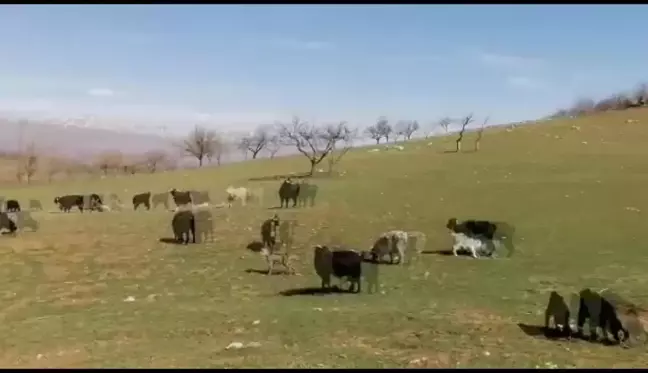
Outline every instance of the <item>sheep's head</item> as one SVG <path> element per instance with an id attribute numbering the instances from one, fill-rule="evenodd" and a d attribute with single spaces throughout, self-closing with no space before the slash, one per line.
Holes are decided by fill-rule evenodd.
<path id="1" fill-rule="evenodd" d="M 457 219 L 455 218 L 450 218 L 447 223 L 446 227 L 451 230 L 455 230 L 454 229 L 457 225 Z"/>

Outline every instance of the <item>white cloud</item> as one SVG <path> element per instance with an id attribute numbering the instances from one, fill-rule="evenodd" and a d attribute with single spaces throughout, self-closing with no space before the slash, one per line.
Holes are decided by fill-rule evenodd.
<path id="1" fill-rule="evenodd" d="M 292 39 L 276 39 L 273 44 L 283 48 L 295 49 L 302 50 L 323 50 L 332 49 L 335 47 L 333 43 L 322 41 L 307 41 Z"/>
<path id="2" fill-rule="evenodd" d="M 89 90 L 88 89 L 87 94 L 91 96 L 102 97 L 111 97 L 115 95 L 115 91 L 112 90 L 107 88 L 93 88 Z"/>
<path id="3" fill-rule="evenodd" d="M 543 59 L 531 57 L 527 57 L 492 53 L 479 53 L 478 57 L 479 61 L 487 65 L 499 67 L 512 68 L 531 68 L 540 66 L 546 63 Z"/>
<path id="4" fill-rule="evenodd" d="M 540 80 L 525 76 L 509 76 L 507 79 L 507 84 L 513 87 L 532 90 L 544 88 L 546 84 Z"/>

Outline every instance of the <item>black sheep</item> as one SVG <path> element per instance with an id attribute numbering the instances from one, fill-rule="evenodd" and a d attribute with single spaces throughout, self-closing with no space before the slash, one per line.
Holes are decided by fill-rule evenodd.
<path id="1" fill-rule="evenodd" d="M 314 250 L 314 263 L 316 272 L 321 279 L 321 284 L 322 288 L 331 288 L 330 279 L 331 275 L 340 278 L 346 278 L 350 280 L 351 284 L 349 290 L 351 291 L 355 285 L 355 292 L 361 292 L 361 281 L 363 256 L 358 252 L 351 250 L 336 250 L 332 251 L 326 246 L 317 245 Z"/>
<path id="2" fill-rule="evenodd" d="M 274 252 L 277 239 L 278 230 L 280 223 L 279 217 L 275 214 L 273 217 L 263 222 L 261 226 L 261 237 L 263 245 L 269 249 L 271 253 Z"/>
<path id="3" fill-rule="evenodd" d="M 146 193 L 142 193 L 135 195 L 132 199 L 133 209 L 136 210 L 140 205 L 144 205 L 147 209 L 148 210 L 150 210 L 151 206 L 150 204 L 151 192 L 144 192 Z"/>
<path id="4" fill-rule="evenodd" d="M 196 243 L 196 229 L 195 218 L 193 212 L 189 210 L 183 210 L 175 213 L 172 220 L 172 229 L 176 240 L 185 244 L 186 246 L 189 242 L 189 237 L 191 233 L 193 243 Z"/>
<path id="5" fill-rule="evenodd" d="M 13 199 L 11 200 L 7 200 L 6 203 L 6 211 L 9 212 L 17 212 L 21 211 L 20 205 L 18 201 Z"/>
<path id="6" fill-rule="evenodd" d="M 59 196 L 54 199 L 54 203 L 58 205 L 60 210 L 66 212 L 70 212 L 72 207 L 77 206 L 80 212 L 83 212 L 84 204 L 84 197 L 81 195 L 65 195 L 63 196 Z"/>
<path id="7" fill-rule="evenodd" d="M 16 223 L 12 220 L 6 212 L 0 212 L 0 231 L 3 229 L 8 229 L 11 234 L 15 234 L 17 227 Z"/>
<path id="8" fill-rule="evenodd" d="M 288 208 L 288 204 L 291 199 L 293 202 L 293 207 L 297 207 L 297 201 L 299 197 L 300 191 L 300 185 L 293 183 L 289 178 L 282 183 L 279 189 L 278 193 L 280 200 L 281 204 L 281 208 L 285 207 Z"/>
<path id="9" fill-rule="evenodd" d="M 190 204 L 192 203 L 190 191 L 178 191 L 174 188 L 169 192 L 171 195 L 177 207 L 184 205 Z"/>

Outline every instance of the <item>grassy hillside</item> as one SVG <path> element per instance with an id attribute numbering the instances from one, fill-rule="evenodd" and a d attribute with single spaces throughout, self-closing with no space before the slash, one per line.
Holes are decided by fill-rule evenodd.
<path id="1" fill-rule="evenodd" d="M 353 151 L 339 164 L 344 176 L 314 179 L 321 189 L 316 207 L 279 211 L 281 217 L 300 221 L 295 238 L 298 276 L 268 276 L 245 271 L 265 268 L 261 258 L 244 247 L 258 236 L 259 224 L 274 213 L 277 181 L 249 182 L 249 178 L 307 170 L 307 161 L 301 157 L 248 162 L 212 169 L 63 183 L 2 191 L 0 195 L 26 200 L 39 197 L 47 209 L 53 209 L 52 197 L 63 192 L 117 192 L 126 203 L 135 192 L 194 188 L 210 190 L 213 200 L 222 200 L 227 185 L 261 186 L 267 191 L 264 206 L 215 210 L 217 242 L 184 247 L 159 243 L 158 238 L 171 236 L 169 211 L 78 214 L 36 213 L 43 226 L 39 232 L 0 238 L 0 281 L 3 285 L 0 366 L 43 367 L 529 367 L 555 365 L 562 367 L 645 367 L 648 363 L 645 346 L 627 350 L 582 342 L 558 343 L 526 336 L 516 324 L 541 324 L 549 292 L 554 289 L 567 293 L 584 287 L 609 288 L 643 305 L 648 305 L 648 257 L 642 236 L 648 204 L 648 146 L 648 110 L 631 110 L 572 120 L 485 132 L 480 153 L 445 154 L 444 150 L 453 148 L 453 138 L 405 144 L 405 151 Z M 380 266 L 382 294 L 283 297 L 278 291 L 319 285 L 312 266 L 312 246 L 317 243 L 344 243 L 364 250 L 380 232 L 390 229 L 418 230 L 427 234 L 427 250 L 447 249 L 451 243 L 444 223 L 452 217 L 506 220 L 517 227 L 517 251 L 512 258 L 490 261 L 422 254 L 410 267 Z M 241 350 L 224 350 L 229 343 L 236 342 L 261 344 Z M 474 134 L 469 135 L 464 148 L 471 148 Z M 628 117 L 640 121 L 628 125 Z"/>

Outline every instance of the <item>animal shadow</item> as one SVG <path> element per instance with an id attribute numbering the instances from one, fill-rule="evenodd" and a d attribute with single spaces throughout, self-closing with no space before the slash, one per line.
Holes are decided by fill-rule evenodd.
<path id="1" fill-rule="evenodd" d="M 290 289 L 279 292 L 280 295 L 289 297 L 290 296 L 308 296 L 319 295 L 342 294 L 356 294 L 348 290 L 342 290 L 337 286 L 333 286 L 329 288 L 313 287 L 300 288 Z"/>
<path id="2" fill-rule="evenodd" d="M 245 270 L 246 273 L 253 273 L 266 275 L 268 274 L 268 270 L 248 269 Z M 272 275 L 286 275 L 290 273 L 285 269 L 273 269 L 271 276 Z"/>
<path id="3" fill-rule="evenodd" d="M 517 323 L 518 327 L 520 328 L 522 332 L 531 337 L 537 338 L 541 338 L 558 339 L 561 337 L 560 332 L 554 329 L 545 330 L 544 326 L 538 325 L 533 325 L 521 323 Z"/>
<path id="4" fill-rule="evenodd" d="M 426 251 L 421 251 L 421 254 L 430 255 L 452 256 L 454 256 L 454 254 L 452 250 L 424 250 Z M 457 252 L 458 256 L 469 256 L 471 255 L 469 251 L 465 250 L 460 250 Z"/>
<path id="5" fill-rule="evenodd" d="M 264 245 L 262 242 L 258 241 L 251 241 L 245 248 L 253 252 L 257 253 L 261 252 L 261 251 L 264 246 Z"/>
<path id="6" fill-rule="evenodd" d="M 182 242 L 174 238 L 161 238 L 160 237 L 159 242 L 167 244 L 171 244 L 185 246 Z"/>

